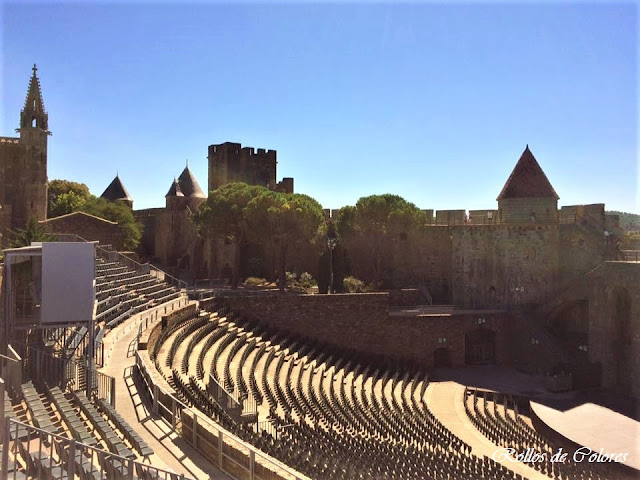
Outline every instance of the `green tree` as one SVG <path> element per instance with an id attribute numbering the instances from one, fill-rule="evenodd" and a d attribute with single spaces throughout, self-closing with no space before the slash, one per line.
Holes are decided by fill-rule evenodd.
<path id="1" fill-rule="evenodd" d="M 142 227 L 136 222 L 131 209 L 126 204 L 119 202 L 109 202 L 108 200 L 90 195 L 88 199 L 83 203 L 79 210 L 98 217 L 118 223 L 123 235 L 124 248 L 128 250 L 134 250 L 138 245 L 142 237 Z"/>
<path id="2" fill-rule="evenodd" d="M 246 209 L 249 202 L 263 191 L 267 191 L 265 187 L 250 186 L 245 183 L 231 183 L 211 192 L 206 202 L 202 204 L 194 217 L 194 221 L 201 236 L 214 236 L 228 240 L 234 245 L 234 264 L 231 284 L 234 289 L 238 286 L 241 276 L 242 255 L 250 237 L 246 219 Z"/>
<path id="3" fill-rule="evenodd" d="M 56 179 L 48 182 L 48 194 L 47 217 L 51 218 L 78 211 L 84 202 L 89 198 L 90 194 L 88 187 L 84 184 L 66 180 Z"/>
<path id="4" fill-rule="evenodd" d="M 52 218 L 58 216 L 80 211 L 108 220 L 118 223 L 123 235 L 123 245 L 125 249 L 130 250 L 136 249 L 142 237 L 142 226 L 136 222 L 131 209 L 126 205 L 120 202 L 110 202 L 105 199 L 90 194 L 88 187 L 84 184 L 65 180 L 58 179 L 48 182 L 48 217 Z"/>
<path id="5" fill-rule="evenodd" d="M 385 252 L 389 252 L 392 242 L 402 235 L 408 235 L 425 224 L 425 214 L 413 204 L 399 196 L 390 194 L 361 197 L 355 207 L 349 206 L 341 209 L 337 223 L 338 230 L 342 238 L 357 237 L 362 238 L 368 250 L 368 255 L 371 260 L 374 274 L 374 286 L 380 289 L 382 276 Z"/>
<path id="6" fill-rule="evenodd" d="M 14 237 L 11 243 L 11 247 L 16 248 L 21 247 L 30 246 L 32 242 L 48 242 L 55 241 L 55 237 L 50 234 L 43 225 L 39 223 L 36 217 L 31 217 L 28 222 L 26 227 L 13 232 Z"/>
<path id="7" fill-rule="evenodd" d="M 278 282 L 280 290 L 284 291 L 286 284 L 286 265 L 287 255 L 292 247 L 317 243 L 322 236 L 323 218 L 322 207 L 317 201 L 307 195 L 297 194 L 287 194 L 264 190 L 251 200 L 246 207 L 246 215 L 248 230 L 255 241 L 264 243 L 268 240 L 272 241 L 277 251 L 278 265 Z"/>
<path id="8" fill-rule="evenodd" d="M 345 255 L 343 243 L 338 235 L 336 227 L 333 221 L 328 221 L 326 228 L 326 233 L 321 255 L 318 264 L 318 293 L 323 294 L 329 293 L 328 292 L 331 281 L 331 273 L 333 273 L 333 283 L 330 290 L 334 293 L 339 293 L 343 292 L 343 282 L 345 274 Z M 334 238 L 333 250 L 330 253 L 329 238 Z"/>

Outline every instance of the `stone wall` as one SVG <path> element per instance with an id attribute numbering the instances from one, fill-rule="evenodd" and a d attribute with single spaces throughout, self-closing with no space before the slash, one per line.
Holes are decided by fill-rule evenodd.
<path id="1" fill-rule="evenodd" d="M 134 210 L 133 213 L 135 221 L 143 226 L 142 232 L 142 236 L 139 249 L 142 251 L 143 255 L 154 256 L 155 252 L 156 219 L 156 215 L 165 209 L 159 208 L 149 208 L 151 209 Z"/>
<path id="2" fill-rule="evenodd" d="M 6 354 L 5 348 L 6 338 L 6 322 L 4 310 L 5 308 L 4 285 L 3 281 L 4 273 L 4 264 L 0 264 L 0 354 Z"/>
<path id="3" fill-rule="evenodd" d="M 107 245 L 111 245 L 114 250 L 123 250 L 124 238 L 120 228 L 117 223 L 87 214 L 83 212 L 75 212 L 70 214 L 57 217 L 40 222 L 50 233 L 71 234 L 75 234 L 89 241 L 98 241 L 102 244 Z"/>
<path id="4" fill-rule="evenodd" d="M 559 263 L 561 283 L 564 284 L 579 276 L 583 275 L 603 262 L 607 257 L 608 251 L 615 245 L 607 245 L 603 232 L 604 228 L 599 229 L 592 225 L 587 223 L 570 223 L 568 224 L 561 224 L 559 228 L 559 246 L 561 253 L 559 256 Z"/>
<path id="5" fill-rule="evenodd" d="M 589 361 L 602 363 L 602 376 L 603 386 L 617 389 L 621 392 L 640 398 L 640 263 L 608 262 L 588 276 L 590 291 L 588 297 L 589 339 Z"/>
<path id="6" fill-rule="evenodd" d="M 452 227 L 452 304 L 479 307 L 506 307 L 540 302 L 552 294 L 558 282 L 559 268 L 558 262 L 559 250 L 558 225 L 492 225 Z"/>
<path id="7" fill-rule="evenodd" d="M 533 197 L 531 198 L 507 198 L 499 200 L 499 206 L 498 215 L 500 223 L 557 223 L 558 219 L 557 200 L 553 198 L 541 197 Z"/>
<path id="8" fill-rule="evenodd" d="M 415 362 L 426 368 L 432 367 L 434 363 L 434 351 L 443 347 L 450 351 L 452 366 L 462 366 L 465 362 L 465 334 L 478 329 L 478 317 L 484 318 L 482 328 L 494 331 L 496 335 L 496 358 L 499 363 L 508 363 L 511 355 L 501 346 L 507 344 L 508 314 L 498 312 L 469 313 L 433 315 L 397 314 L 389 315 L 387 293 L 319 295 L 286 295 L 266 294 L 247 296 L 229 296 L 218 300 L 246 318 L 276 329 L 287 335 L 297 336 L 332 345 L 340 349 L 391 359 Z"/>
<path id="9" fill-rule="evenodd" d="M 434 303 L 450 303 L 451 239 L 450 227 L 444 226 L 430 226 L 421 232 L 388 240 L 387 246 L 381 249 L 381 270 L 380 274 L 383 288 L 394 289 L 426 286 L 433 298 Z M 367 283 L 372 283 L 376 277 L 373 262 L 373 247 L 369 239 L 359 237 L 343 239 L 347 258 L 350 268 L 347 274 L 351 274 Z"/>

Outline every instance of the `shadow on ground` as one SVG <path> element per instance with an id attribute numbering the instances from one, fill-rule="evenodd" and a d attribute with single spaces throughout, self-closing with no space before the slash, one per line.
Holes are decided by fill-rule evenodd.
<path id="1" fill-rule="evenodd" d="M 545 385 L 545 377 L 541 375 L 532 375 L 523 373 L 508 367 L 489 365 L 471 366 L 463 368 L 438 368 L 434 370 L 431 377 L 431 381 L 453 381 L 467 386 L 524 396 L 536 402 L 561 411 L 566 411 L 587 403 L 592 403 L 603 407 L 640 422 L 640 400 L 612 391 L 601 389 L 588 389 L 559 393 L 553 393 L 546 390 Z"/>

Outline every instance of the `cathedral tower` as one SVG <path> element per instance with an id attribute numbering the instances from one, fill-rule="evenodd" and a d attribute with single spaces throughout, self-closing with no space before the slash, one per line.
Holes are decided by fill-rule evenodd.
<path id="1" fill-rule="evenodd" d="M 19 137 L 0 137 L 0 225 L 6 241 L 8 231 L 25 227 L 31 217 L 41 220 L 46 219 L 47 207 L 47 143 L 50 132 L 48 128 L 48 115 L 45 109 L 36 67 L 34 65 L 23 109 L 20 114 Z"/>

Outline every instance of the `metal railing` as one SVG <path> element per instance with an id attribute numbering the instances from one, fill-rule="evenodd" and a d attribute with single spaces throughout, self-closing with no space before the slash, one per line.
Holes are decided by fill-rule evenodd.
<path id="1" fill-rule="evenodd" d="M 142 264 L 118 252 L 104 246 L 96 245 L 96 253 L 99 257 L 108 262 L 117 262 L 130 269 L 142 274 L 150 274 L 159 280 L 164 281 L 170 285 L 180 289 L 187 289 L 187 283 L 168 274 L 159 268 L 148 263 Z M 58 241 L 77 242 L 90 242 L 76 234 L 56 234 Z"/>
<path id="2" fill-rule="evenodd" d="M 640 250 L 621 250 L 620 253 L 620 260 L 624 261 L 633 262 L 640 262 Z"/>
<path id="3" fill-rule="evenodd" d="M 39 380 L 43 380 L 51 386 L 57 386 L 63 390 L 86 390 L 87 383 L 91 377 L 91 393 L 99 398 L 107 400 L 115 408 L 115 378 L 94 369 L 89 373 L 85 359 L 66 358 L 43 351 L 33 346 L 14 341 L 12 344 L 22 359 L 23 371 L 30 373 L 30 377 Z"/>
<path id="4" fill-rule="evenodd" d="M 166 283 L 179 289 L 187 289 L 187 283 L 184 281 L 170 275 L 165 272 L 152 264 L 148 264 L 150 271 L 149 273 L 157 279 L 157 280 L 166 282 Z"/>
<path id="5" fill-rule="evenodd" d="M 225 473 L 238 480 L 310 480 L 306 477 L 283 463 L 267 455 L 220 426 L 207 417 L 183 403 L 173 395 L 154 383 L 149 369 L 138 351 L 136 353 L 136 364 L 145 390 L 150 397 L 154 413 L 159 415 L 166 419 L 177 433 Z"/>
<path id="6" fill-rule="evenodd" d="M 0 421 L 2 425 L 1 432 L 2 455 L 0 473 L 0 479 L 5 480 L 24 478 L 25 470 L 19 470 L 16 460 L 21 459 L 29 478 L 72 478 L 115 479 L 153 478 L 159 480 L 187 480 L 184 475 L 149 465 L 133 459 L 124 457 L 92 447 L 60 435 L 37 428 L 10 417 L 5 417 Z M 13 466 L 10 472 L 9 465 Z"/>

